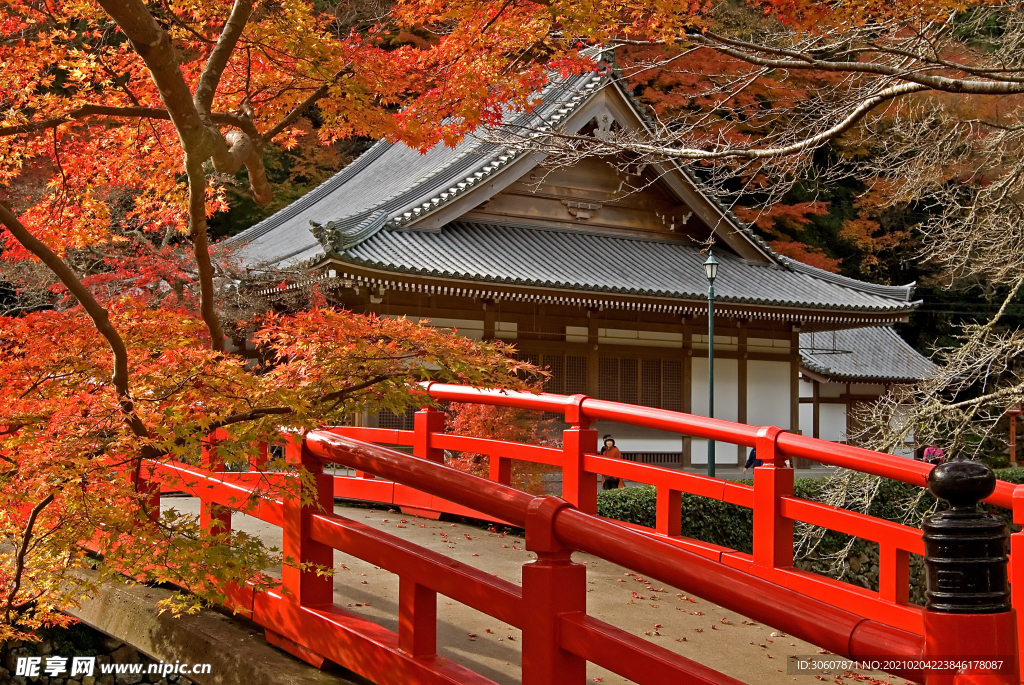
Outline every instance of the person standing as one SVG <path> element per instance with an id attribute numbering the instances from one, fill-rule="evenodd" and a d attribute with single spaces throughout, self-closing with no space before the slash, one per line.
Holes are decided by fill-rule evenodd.
<path id="1" fill-rule="evenodd" d="M 753 468 L 762 466 L 764 462 L 756 457 L 756 448 L 751 448 L 747 459 L 743 468 L 743 473 L 746 474 L 747 470 Z"/>
<path id="2" fill-rule="evenodd" d="M 600 451 L 601 455 L 608 458 L 619 459 L 623 458 L 619 449 L 615 446 L 615 442 L 611 435 L 604 435 L 604 443 Z M 604 475 L 602 475 L 602 490 L 609 490 L 624 487 L 624 483 L 620 478 Z"/>
<path id="3" fill-rule="evenodd" d="M 945 461 L 944 450 L 939 445 L 937 440 L 933 440 L 928 447 L 924 450 L 923 461 L 934 464 L 940 464 Z"/>

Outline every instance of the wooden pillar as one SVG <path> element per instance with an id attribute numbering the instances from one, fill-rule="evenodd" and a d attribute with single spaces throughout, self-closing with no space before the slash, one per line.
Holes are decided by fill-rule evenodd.
<path id="1" fill-rule="evenodd" d="M 799 432 L 799 384 L 801 355 L 800 357 L 799 337 L 800 327 L 797 325 L 793 325 L 791 333 L 791 357 L 790 392 L 790 425 L 789 430 L 794 433 Z"/>
<path id="2" fill-rule="evenodd" d="M 492 302 L 485 301 L 483 305 L 483 341 L 490 341 L 495 339 L 496 320 L 495 311 L 495 306 Z"/>
<path id="3" fill-rule="evenodd" d="M 820 440 L 820 383 L 816 380 L 812 380 L 813 403 L 812 416 L 813 430 L 813 437 Z"/>
<path id="4" fill-rule="evenodd" d="M 691 317 L 684 316 L 682 320 L 683 343 L 682 384 L 682 411 L 686 413 L 692 413 L 692 338 Z M 692 463 L 692 440 L 688 437 L 683 437 L 681 465 L 688 468 Z"/>
<path id="5" fill-rule="evenodd" d="M 846 412 L 845 416 L 846 434 L 846 443 L 850 445 L 850 437 L 852 412 L 851 383 L 845 383 L 845 394 Z"/>
<path id="6" fill-rule="evenodd" d="M 747 403 L 748 384 L 747 379 L 747 341 L 748 331 L 746 321 L 737 320 L 738 332 L 738 373 L 737 377 L 738 391 L 738 403 L 737 412 L 738 422 L 744 424 L 748 422 Z M 741 445 L 736 445 L 737 465 L 741 467 L 746 463 L 745 447 Z"/>
<path id="7" fill-rule="evenodd" d="M 586 394 L 595 398 L 599 397 L 599 358 L 598 335 L 599 323 L 596 310 L 591 309 L 587 311 L 588 321 L 587 356 L 587 375 Z"/>
<path id="8" fill-rule="evenodd" d="M 799 416 L 800 412 L 800 400 L 799 396 L 800 390 L 800 367 L 802 359 L 800 353 L 800 326 L 795 324 L 791 328 L 790 351 L 791 366 L 790 381 L 790 431 L 796 434 L 800 432 Z M 810 468 L 813 464 L 808 460 L 796 458 L 792 463 L 793 468 Z"/>

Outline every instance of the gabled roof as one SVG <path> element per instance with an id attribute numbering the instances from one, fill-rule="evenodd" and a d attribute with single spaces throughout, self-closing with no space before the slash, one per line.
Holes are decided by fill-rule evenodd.
<path id="1" fill-rule="evenodd" d="M 802 364 L 807 370 L 831 380 L 843 381 L 856 380 L 870 380 L 908 382 L 920 381 L 929 377 L 935 370 L 935 365 L 904 341 L 894 329 L 888 326 L 843 330 L 826 333 L 801 333 L 800 338 Z"/>
<path id="2" fill-rule="evenodd" d="M 580 230 L 483 221 L 452 221 L 437 232 L 382 231 L 334 258 L 339 262 L 374 270 L 499 284 L 701 301 L 708 293 L 702 264 L 706 257 L 695 246 L 667 239 L 639 238 Z M 723 252 L 717 255 L 721 264 L 715 285 L 716 302 L 879 313 L 902 312 L 909 308 L 910 289 L 866 284 L 802 265 L 795 269 L 769 264 L 757 264 Z"/>

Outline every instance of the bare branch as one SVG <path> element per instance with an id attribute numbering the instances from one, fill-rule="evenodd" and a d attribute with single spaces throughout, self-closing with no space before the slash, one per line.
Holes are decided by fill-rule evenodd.
<path id="1" fill-rule="evenodd" d="M 32 537 L 35 524 L 38 517 L 47 506 L 54 501 L 55 495 L 51 493 L 34 506 L 30 512 L 22 539 L 19 545 L 15 560 L 15 567 L 13 575 L 13 587 L 8 595 L 5 610 L 5 620 L 9 625 L 12 621 L 12 613 L 20 607 L 15 604 L 16 597 L 21 588 L 25 566 L 25 560 Z"/>

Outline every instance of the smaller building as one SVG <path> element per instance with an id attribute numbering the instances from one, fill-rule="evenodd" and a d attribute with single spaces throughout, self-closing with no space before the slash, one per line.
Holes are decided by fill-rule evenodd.
<path id="1" fill-rule="evenodd" d="M 804 434 L 829 441 L 846 442 L 858 432 L 856 414 L 857 404 L 874 402 L 894 384 L 914 384 L 926 379 L 935 369 L 934 365 L 905 342 L 891 326 L 851 329 L 822 333 L 805 333 L 800 335 L 801 375 L 799 388 L 800 422 Z M 902 456 L 913 456 L 915 446 L 909 443 Z"/>

